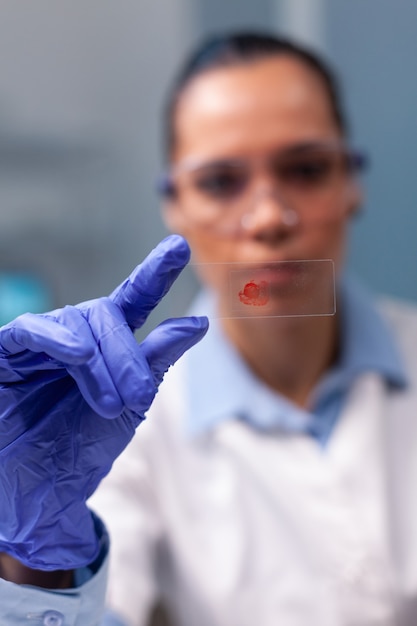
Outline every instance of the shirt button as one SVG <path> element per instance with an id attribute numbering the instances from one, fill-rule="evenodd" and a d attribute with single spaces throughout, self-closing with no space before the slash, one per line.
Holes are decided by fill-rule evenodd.
<path id="1" fill-rule="evenodd" d="M 43 626 L 63 626 L 64 622 L 64 614 L 54 610 L 50 610 L 45 612 L 42 616 L 43 622 Z"/>

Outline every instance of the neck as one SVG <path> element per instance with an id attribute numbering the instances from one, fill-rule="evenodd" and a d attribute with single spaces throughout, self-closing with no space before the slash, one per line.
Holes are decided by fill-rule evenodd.
<path id="1" fill-rule="evenodd" d="M 300 406 L 307 407 L 311 392 L 323 374 L 336 359 L 338 346 L 337 333 L 337 316 L 323 317 L 254 319 L 225 319 L 223 325 L 225 331 L 255 374 L 269 386 Z"/>

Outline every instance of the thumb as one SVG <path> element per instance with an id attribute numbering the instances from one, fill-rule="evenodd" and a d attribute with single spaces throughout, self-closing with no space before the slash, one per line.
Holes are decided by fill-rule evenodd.
<path id="1" fill-rule="evenodd" d="M 168 368 L 173 364 L 190 348 L 201 340 L 207 332 L 209 323 L 207 317 L 185 317 L 165 320 L 153 330 L 140 345 L 143 352 L 147 360 L 157 386 L 161 383 L 164 375 Z"/>

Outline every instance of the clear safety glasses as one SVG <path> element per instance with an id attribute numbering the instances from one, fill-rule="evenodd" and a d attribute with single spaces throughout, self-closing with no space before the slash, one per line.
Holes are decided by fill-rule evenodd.
<path id="1" fill-rule="evenodd" d="M 176 208 L 182 212 L 185 219 L 198 226 L 232 233 L 247 226 L 256 207 L 266 198 L 275 202 L 284 223 L 291 227 L 301 221 L 309 223 L 334 218 L 341 203 L 341 193 L 347 182 L 356 173 L 362 170 L 366 164 L 366 158 L 361 152 L 353 150 L 339 142 L 319 143 L 315 142 L 299 144 L 264 156 L 254 156 L 246 158 L 222 158 L 204 162 L 190 159 L 178 164 L 160 178 L 158 188 L 164 196 L 176 200 Z"/>

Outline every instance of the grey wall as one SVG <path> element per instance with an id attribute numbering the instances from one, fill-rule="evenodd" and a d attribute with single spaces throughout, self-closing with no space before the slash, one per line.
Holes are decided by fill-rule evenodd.
<path id="1" fill-rule="evenodd" d="M 417 52 L 417 3 L 413 0 L 326 0 L 326 48 L 343 72 L 349 104 L 353 120 L 355 139 L 370 151 L 372 165 L 366 180 L 367 200 L 364 214 L 355 228 L 352 244 L 351 266 L 377 289 L 417 300 L 417 76 L 416 72 Z"/>
<path id="2" fill-rule="evenodd" d="M 234 0 L 200 0 L 195 2 L 195 28 L 196 32 L 204 34 L 231 29 L 239 28 L 267 28 L 274 24 L 276 13 L 275 3 L 270 0 L 254 0 L 250 1 Z"/>
<path id="3" fill-rule="evenodd" d="M 3 0 L 0 4 L 0 262 L 2 270 L 29 268 L 42 274 L 53 286 L 56 305 L 108 292 L 164 234 L 154 184 L 159 165 L 159 135 L 160 103 L 169 78 L 187 43 L 194 18 L 186 0 L 51 0 Z"/>

